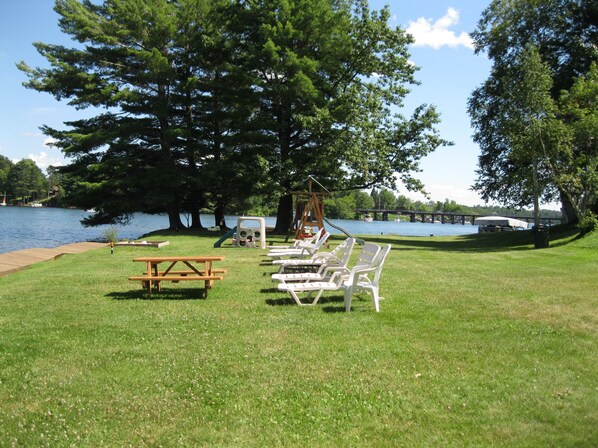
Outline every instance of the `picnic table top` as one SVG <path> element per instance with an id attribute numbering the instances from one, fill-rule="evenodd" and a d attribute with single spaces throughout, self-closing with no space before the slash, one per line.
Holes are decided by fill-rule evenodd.
<path id="1" fill-rule="evenodd" d="M 151 257 L 140 257 L 134 258 L 134 261 L 145 262 L 152 262 L 157 263 L 161 262 L 188 261 L 202 262 L 213 261 L 220 261 L 224 260 L 224 256 L 155 256 Z"/>

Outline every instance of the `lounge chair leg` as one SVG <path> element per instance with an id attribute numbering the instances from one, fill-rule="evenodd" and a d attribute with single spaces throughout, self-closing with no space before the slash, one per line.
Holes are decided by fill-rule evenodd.
<path id="1" fill-rule="evenodd" d="M 377 290 L 373 290 L 372 293 L 372 297 L 374 304 L 374 305 L 376 312 L 379 312 L 380 308 L 379 303 L 380 298 L 378 294 Z"/>
<path id="2" fill-rule="evenodd" d="M 302 305 L 304 305 L 299 298 L 296 292 L 291 290 L 287 291 L 289 292 L 297 304 L 301 306 Z"/>
<path id="3" fill-rule="evenodd" d="M 344 300 L 345 308 L 346 312 L 350 312 L 352 299 L 352 290 L 353 289 L 349 288 L 345 290 L 344 296 Z"/>
<path id="4" fill-rule="evenodd" d="M 323 294 L 324 290 L 319 290 L 315 298 L 314 299 L 311 304 L 313 305 L 317 304 L 318 301 L 322 294 Z"/>

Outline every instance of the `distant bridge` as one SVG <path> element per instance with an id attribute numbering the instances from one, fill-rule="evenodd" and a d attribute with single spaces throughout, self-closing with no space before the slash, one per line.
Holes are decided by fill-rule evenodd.
<path id="1" fill-rule="evenodd" d="M 475 219 L 486 215 L 463 213 L 435 212 L 404 210 L 378 209 L 356 209 L 357 215 L 372 215 L 374 220 L 388 221 L 388 214 L 410 216 L 410 222 L 424 222 L 448 224 L 474 224 Z M 543 217 L 539 220 L 544 224 L 552 225 L 559 224 L 563 221 L 558 218 L 545 218 Z M 508 216 L 504 216 L 517 219 L 530 223 L 534 223 L 534 217 Z"/>

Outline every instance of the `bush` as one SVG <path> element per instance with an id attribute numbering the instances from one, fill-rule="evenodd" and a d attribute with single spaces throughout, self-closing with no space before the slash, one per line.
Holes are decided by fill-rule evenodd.
<path id="1" fill-rule="evenodd" d="M 103 239 L 108 243 L 112 243 L 113 244 L 117 242 L 118 238 L 118 231 L 116 227 L 110 227 L 106 229 L 105 229 L 102 234 Z"/>
<path id="2" fill-rule="evenodd" d="M 590 212 L 586 212 L 580 220 L 579 225 L 580 230 L 582 234 L 586 234 L 598 228 L 598 219 L 594 213 Z"/>

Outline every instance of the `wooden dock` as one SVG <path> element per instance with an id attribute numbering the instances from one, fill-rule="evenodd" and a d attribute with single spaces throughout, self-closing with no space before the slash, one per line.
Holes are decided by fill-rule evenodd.
<path id="1" fill-rule="evenodd" d="M 80 242 L 61 246 L 54 248 L 34 248 L 21 250 L 0 254 L 0 277 L 4 276 L 23 269 L 35 263 L 54 259 L 66 254 L 75 254 L 85 252 L 89 250 L 107 246 L 107 243 L 87 242 Z"/>

